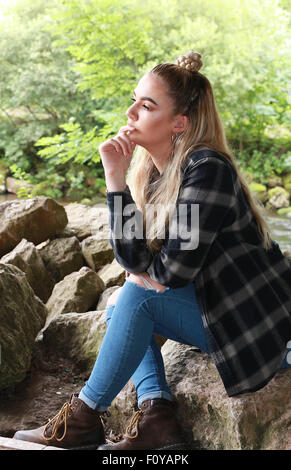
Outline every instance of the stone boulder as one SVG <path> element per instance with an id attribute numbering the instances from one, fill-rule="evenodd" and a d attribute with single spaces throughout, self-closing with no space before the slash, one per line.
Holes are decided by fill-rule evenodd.
<path id="1" fill-rule="evenodd" d="M 265 185 L 258 183 L 253 182 L 249 184 L 249 187 L 251 191 L 260 202 L 265 203 L 267 199 L 268 195 L 267 194 L 267 188 Z"/>
<path id="2" fill-rule="evenodd" d="M 48 272 L 40 255 L 38 250 L 33 243 L 23 239 L 11 252 L 5 255 L 0 259 L 0 263 L 9 264 L 16 266 L 23 271 L 26 275 L 27 280 L 37 296 L 45 303 L 46 303 L 52 292 L 55 283 L 49 272 Z"/>
<path id="3" fill-rule="evenodd" d="M 7 176 L 6 179 L 5 184 L 6 182 L 6 189 L 8 193 L 17 194 L 19 190 L 23 189 L 23 188 L 31 191 L 33 187 L 33 184 L 27 182 L 27 181 L 19 179 L 13 178 L 15 177 Z"/>
<path id="4" fill-rule="evenodd" d="M 285 189 L 289 192 L 289 193 L 291 197 L 291 172 L 287 172 L 287 173 L 283 175 L 282 180 L 283 178 L 283 185 Z"/>
<path id="5" fill-rule="evenodd" d="M 71 359 L 84 373 L 90 373 L 92 369 L 101 346 L 106 329 L 106 323 L 105 310 L 101 311 L 92 311 L 84 313 L 66 313 L 55 318 L 49 325 L 43 334 L 43 342 L 48 351 L 52 350 L 65 358 Z"/>
<path id="6" fill-rule="evenodd" d="M 288 192 L 288 191 L 281 187 L 277 186 L 268 191 L 268 205 L 276 209 L 288 207 L 289 206 L 289 202 L 290 196 Z"/>
<path id="7" fill-rule="evenodd" d="M 82 252 L 85 259 L 89 267 L 96 271 L 105 265 L 112 262 L 114 258 L 114 254 L 109 239 L 100 239 L 97 235 L 91 236 L 85 239 L 81 242 Z"/>
<path id="8" fill-rule="evenodd" d="M 137 397 L 134 385 L 131 378 L 127 384 L 126 384 L 113 401 L 109 409 L 110 416 L 106 419 L 107 425 L 107 429 L 111 431 L 112 436 L 108 436 L 109 438 L 118 435 L 124 434 L 127 427 L 131 419 L 134 412 L 138 410 L 137 401 Z"/>
<path id="9" fill-rule="evenodd" d="M 67 276 L 61 281 L 55 285 L 52 294 L 47 303 L 48 315 L 45 327 L 46 328 L 50 322 L 61 314 L 73 312 L 80 313 L 87 312 L 95 307 L 101 293 L 105 287 L 103 282 L 96 272 L 87 267 L 82 267 L 78 272 L 74 272 Z"/>
<path id="10" fill-rule="evenodd" d="M 106 308 L 107 302 L 109 298 L 113 293 L 116 290 L 120 288 L 120 286 L 113 286 L 103 290 L 105 291 L 101 294 L 96 307 L 96 310 L 105 310 Z"/>
<path id="11" fill-rule="evenodd" d="M 32 199 L 8 201 L 4 203 L 0 204 L 0 257 L 13 250 L 18 243 L 24 238 L 36 245 L 44 241 L 62 231 L 67 224 L 67 216 L 64 208 L 51 198 L 41 196 Z"/>
<path id="12" fill-rule="evenodd" d="M 104 266 L 104 267 L 97 271 L 97 273 L 103 281 L 106 287 L 106 288 L 114 286 L 121 286 L 124 284 L 125 280 L 125 276 L 126 272 L 124 268 L 114 259 L 111 263 Z"/>
<path id="13" fill-rule="evenodd" d="M 277 214 L 280 216 L 282 216 L 290 218 L 291 216 L 291 206 L 289 206 L 285 208 L 281 208 L 277 210 Z"/>
<path id="14" fill-rule="evenodd" d="M 274 378 L 262 389 L 254 393 L 244 394 L 240 396 L 231 398 L 227 395 L 214 363 L 209 356 L 192 347 L 179 344 L 168 340 L 162 348 L 168 382 L 180 405 L 180 415 L 188 436 L 190 440 L 199 441 L 199 446 L 206 449 L 238 449 L 253 450 L 257 449 L 282 450 L 291 450 L 291 426 L 290 417 L 291 395 L 291 369 L 286 369 L 278 372 Z"/>
<path id="15" fill-rule="evenodd" d="M 59 282 L 66 276 L 73 272 L 78 271 L 84 266 L 85 262 L 82 253 L 81 247 L 78 239 L 75 237 L 61 238 L 57 238 L 51 241 L 39 250 L 41 256 L 47 269 L 51 274 L 55 282 Z"/>
<path id="16" fill-rule="evenodd" d="M 58 237 L 67 237 L 76 236 L 81 241 L 90 236 L 99 234 L 101 238 L 110 238 L 109 219 L 109 212 L 107 207 L 92 207 L 82 204 L 70 204 L 65 206 L 65 210 L 68 218 L 68 224 Z"/>
<path id="17" fill-rule="evenodd" d="M 25 273 L 15 266 L 8 264 L 0 264 L 0 338 L 1 356 L 0 379 L 0 389 L 8 388 L 22 381 L 30 367 L 35 343 L 35 339 L 38 333 L 44 325 L 47 313 L 46 307 L 34 293 L 26 278 Z"/>
<path id="18" fill-rule="evenodd" d="M 267 179 L 267 181 L 266 183 L 269 188 L 273 188 L 278 186 L 282 186 L 283 185 L 283 181 L 281 177 L 277 175 L 273 174 L 274 175 L 270 175 Z"/>

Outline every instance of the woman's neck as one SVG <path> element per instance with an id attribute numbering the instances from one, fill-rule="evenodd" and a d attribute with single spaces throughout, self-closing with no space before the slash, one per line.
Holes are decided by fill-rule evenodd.
<path id="1" fill-rule="evenodd" d="M 172 145 L 167 144 L 167 145 L 152 149 L 148 148 L 147 150 L 149 153 L 155 166 L 161 175 L 164 171 L 170 158 L 172 149 Z"/>

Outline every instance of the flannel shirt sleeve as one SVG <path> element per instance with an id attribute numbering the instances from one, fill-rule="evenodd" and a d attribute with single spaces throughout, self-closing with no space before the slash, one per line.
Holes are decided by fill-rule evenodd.
<path id="1" fill-rule="evenodd" d="M 234 187 L 231 169 L 223 162 L 217 159 L 207 157 L 197 162 L 192 162 L 187 166 L 178 196 L 175 215 L 170 219 L 168 234 L 177 234 L 176 238 L 169 236 L 164 240 L 161 251 L 153 254 L 148 250 L 145 239 L 134 238 L 130 240 L 123 237 L 117 239 L 114 234 L 117 225 L 122 228 L 129 219 L 122 212 L 127 204 L 131 205 L 133 210 L 138 212 L 128 188 L 123 192 L 106 193 L 110 212 L 111 242 L 117 261 L 128 271 L 134 273 L 147 272 L 152 279 L 166 286 L 173 288 L 183 287 L 193 281 L 202 267 L 207 254 L 219 231 L 223 226 L 226 216 L 235 203 Z M 116 208 L 113 202 L 116 195 L 121 196 L 121 202 L 120 207 Z M 179 208 L 182 208 L 180 216 Z"/>

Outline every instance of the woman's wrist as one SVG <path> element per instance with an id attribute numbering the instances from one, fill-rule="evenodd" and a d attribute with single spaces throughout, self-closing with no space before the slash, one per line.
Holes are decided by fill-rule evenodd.
<path id="1" fill-rule="evenodd" d="M 105 178 L 107 190 L 109 192 L 124 191 L 126 187 L 126 181 L 125 176 L 121 175 L 111 175 L 105 174 Z"/>
<path id="2" fill-rule="evenodd" d="M 143 272 L 145 273 L 140 273 L 136 274 L 130 273 L 127 274 L 126 277 L 127 278 L 133 282 L 141 286 L 141 287 L 145 287 L 145 282 L 144 284 L 143 278 L 145 278 L 149 283 L 156 291 L 163 292 L 166 288 L 167 287 L 151 279 L 151 277 L 147 274 L 149 273 Z"/>

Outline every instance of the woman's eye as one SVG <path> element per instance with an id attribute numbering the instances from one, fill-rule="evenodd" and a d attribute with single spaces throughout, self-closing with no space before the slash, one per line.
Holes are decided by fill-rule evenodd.
<path id="1" fill-rule="evenodd" d="M 150 109 L 147 105 L 143 104 L 143 107 L 148 111 L 150 111 Z M 135 98 L 131 98 L 131 101 L 136 102 L 136 99 Z"/>

